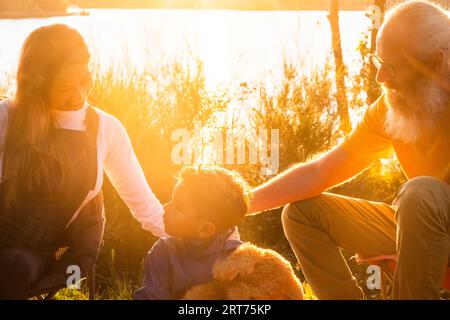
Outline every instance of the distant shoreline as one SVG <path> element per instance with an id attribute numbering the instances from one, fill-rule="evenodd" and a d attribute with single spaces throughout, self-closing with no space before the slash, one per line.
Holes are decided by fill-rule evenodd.
<path id="1" fill-rule="evenodd" d="M 327 9 L 313 8 L 306 8 L 297 9 L 293 8 L 273 9 L 256 9 L 234 8 L 211 8 L 189 7 L 173 7 L 169 8 L 165 7 L 148 7 L 138 8 L 116 7 L 93 7 L 89 8 L 83 8 L 88 13 L 82 14 L 77 13 L 57 12 L 51 12 L 41 13 L 37 12 L 33 13 L 28 12 L 14 11 L 0 12 L 0 19 L 26 19 L 41 18 L 60 17 L 78 15 L 89 15 L 89 9 L 100 10 L 104 9 L 107 10 L 174 10 L 225 10 L 248 11 L 327 11 Z M 352 9 L 346 10 L 342 10 L 343 11 L 363 11 L 360 9 Z"/>
<path id="2" fill-rule="evenodd" d="M 225 10 L 248 11 L 329 11 L 325 8 L 280 8 L 262 9 L 248 8 L 216 7 L 212 8 L 180 6 L 172 7 L 163 7 L 157 6 L 151 7 L 133 8 L 122 6 L 109 7 L 103 6 L 95 6 L 88 8 L 81 8 L 82 12 L 35 12 L 13 11 L 0 12 L 0 19 L 31 19 L 40 18 L 61 17 L 77 15 L 89 15 L 91 9 L 98 10 L 107 9 L 122 10 L 197 10 Z M 341 9 L 340 11 L 362 11 L 365 9 L 357 8 L 349 8 L 345 9 Z"/>
<path id="3" fill-rule="evenodd" d="M 5 12 L 0 12 L 0 19 L 15 19 L 36 18 L 44 18 L 62 16 L 66 16 L 73 15 L 72 13 L 62 12 L 34 12 L 12 11 L 7 11 Z"/>
<path id="4" fill-rule="evenodd" d="M 89 15 L 89 10 L 81 8 L 69 8 L 68 10 L 50 11 L 35 10 L 29 11 L 12 10 L 4 11 L 0 11 L 0 19 L 26 19 L 45 18 L 56 17 L 75 16 L 73 15 L 84 16 Z"/>

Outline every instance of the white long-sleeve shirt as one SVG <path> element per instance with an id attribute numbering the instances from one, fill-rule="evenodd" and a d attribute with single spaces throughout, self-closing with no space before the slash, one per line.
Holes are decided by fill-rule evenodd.
<path id="1" fill-rule="evenodd" d="M 86 198 L 75 213 L 71 221 L 76 217 L 81 209 L 92 199 L 96 196 L 101 189 L 103 181 L 103 170 L 105 171 L 112 184 L 126 204 L 135 218 L 141 223 L 143 228 L 160 237 L 165 236 L 163 217 L 164 209 L 149 186 L 136 156 L 125 128 L 117 118 L 97 108 L 93 108 L 99 116 L 99 121 L 97 141 L 97 153 L 98 165 L 97 180 L 95 188 L 89 192 Z M 74 130 L 87 130 L 84 122 L 87 104 L 81 109 L 74 111 L 57 111 L 56 118 L 58 125 L 62 128 Z M 2 100 L 0 104 L 0 182 L 2 179 L 3 147 L 7 124 L 7 110 L 11 102 L 7 100 Z"/>

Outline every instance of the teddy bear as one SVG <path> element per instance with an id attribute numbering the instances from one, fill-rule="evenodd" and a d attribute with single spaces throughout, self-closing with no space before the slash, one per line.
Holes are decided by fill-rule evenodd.
<path id="1" fill-rule="evenodd" d="M 302 284 L 296 276 L 289 262 L 279 254 L 273 250 L 261 248 L 249 243 L 243 243 L 229 255 L 222 259 L 218 259 L 213 266 L 213 280 L 209 282 L 192 287 L 185 294 L 183 299 L 188 300 L 303 300 L 303 291 Z"/>

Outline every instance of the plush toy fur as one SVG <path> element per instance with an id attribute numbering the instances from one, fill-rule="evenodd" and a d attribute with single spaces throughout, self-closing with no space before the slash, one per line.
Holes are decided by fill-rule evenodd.
<path id="1" fill-rule="evenodd" d="M 214 280 L 207 283 L 196 286 L 187 291 L 183 299 L 190 300 L 299 300 L 303 299 L 303 292 L 301 282 L 297 279 L 289 262 L 276 252 L 272 250 L 259 248 L 249 243 L 244 243 L 226 258 L 222 260 L 218 260 L 213 267 L 213 272 Z"/>

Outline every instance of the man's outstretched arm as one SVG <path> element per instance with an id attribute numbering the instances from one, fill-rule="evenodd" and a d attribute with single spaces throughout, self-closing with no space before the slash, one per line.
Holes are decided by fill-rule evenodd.
<path id="1" fill-rule="evenodd" d="M 305 164 L 299 164 L 287 170 L 260 186 L 252 190 L 253 197 L 249 213 L 251 214 L 277 207 L 293 202 L 309 198 L 320 194 L 329 188 L 335 186 L 352 178 L 376 159 L 363 156 L 357 156 L 351 155 L 340 145 L 337 146 L 317 159 Z"/>

